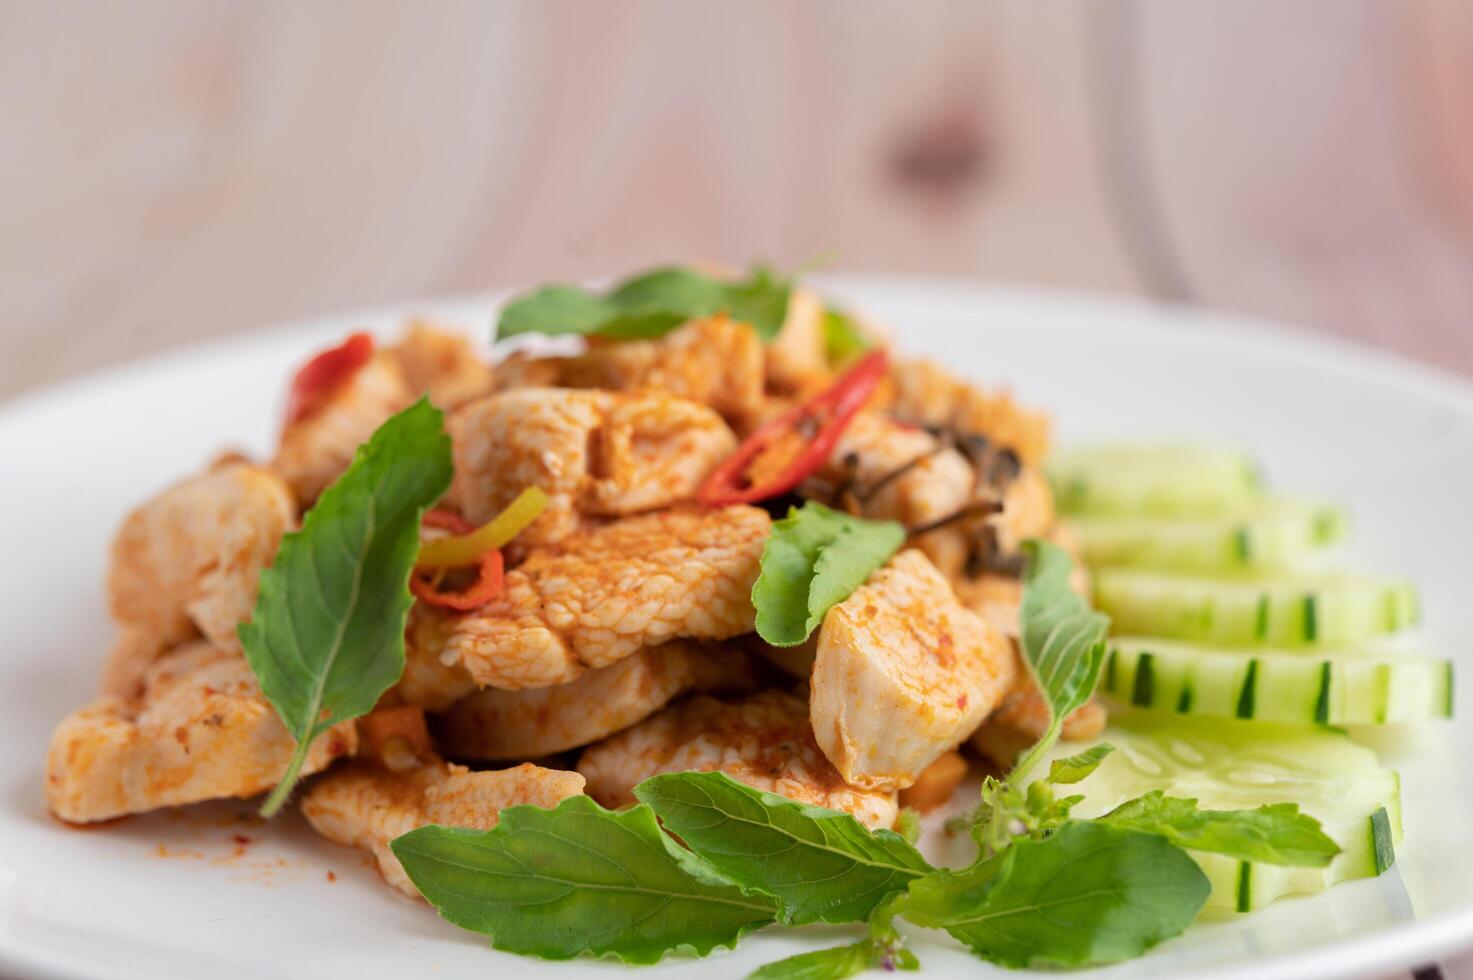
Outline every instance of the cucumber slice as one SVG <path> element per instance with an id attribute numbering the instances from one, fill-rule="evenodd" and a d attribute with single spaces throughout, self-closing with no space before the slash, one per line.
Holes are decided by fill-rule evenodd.
<path id="1" fill-rule="evenodd" d="M 1260 484 L 1256 463 L 1244 453 L 1235 449 L 1160 445 L 1104 445 L 1059 453 L 1047 467 L 1061 513 L 1149 514 L 1158 516 L 1219 514 L 1258 496 Z"/>
<path id="2" fill-rule="evenodd" d="M 1204 809 L 1243 809 L 1290 801 L 1321 821 L 1324 830 L 1343 850 L 1326 868 L 1301 868 L 1235 861 L 1223 855 L 1192 853 L 1213 884 L 1208 907 L 1246 913 L 1287 894 L 1317 892 L 1345 879 L 1376 876 L 1391 866 L 1402 832 L 1398 774 L 1380 766 L 1374 753 L 1342 735 L 1325 730 L 1242 722 L 1152 716 L 1142 712 L 1125 712 L 1115 717 L 1103 738 L 1116 748 L 1088 778 L 1067 788 L 1086 797 L 1073 811 L 1079 817 L 1096 817 L 1141 794 L 1160 788 L 1172 796 L 1196 798 Z M 1077 742 L 1053 750 L 1059 757 L 1081 751 Z"/>
<path id="3" fill-rule="evenodd" d="M 1119 637 L 1112 639 L 1100 690 L 1131 705 L 1160 711 L 1271 722 L 1333 725 L 1405 723 L 1452 716 L 1453 666 L 1449 660 L 1417 654 L 1311 653 L 1276 650 L 1224 650 L 1145 638 Z"/>
<path id="4" fill-rule="evenodd" d="M 1343 512 L 1332 505 L 1268 498 L 1233 510 L 1230 514 L 1214 517 L 1157 518 L 1108 515 L 1080 515 L 1069 520 L 1085 561 L 1092 565 L 1116 565 L 1205 572 L 1280 569 L 1302 565 L 1307 559 L 1343 539 L 1347 524 Z"/>
<path id="5" fill-rule="evenodd" d="M 1414 625 L 1418 617 L 1416 589 L 1406 581 L 1342 574 L 1318 575 L 1280 575 L 1246 578 L 1202 578 L 1131 569 L 1109 568 L 1097 570 L 1094 582 L 1094 605 L 1111 616 L 1118 633 L 1165 637 L 1228 646 L 1346 647 Z"/>

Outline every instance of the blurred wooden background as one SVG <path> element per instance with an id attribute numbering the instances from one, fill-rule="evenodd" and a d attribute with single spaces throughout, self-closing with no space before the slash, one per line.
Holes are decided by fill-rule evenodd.
<path id="1" fill-rule="evenodd" d="M 952 2 L 485 2 L 0 0 L 0 396 L 114 360 L 287 317 L 435 292 L 610 272 L 669 258 L 768 259 L 787 266 L 832 251 L 840 268 L 964 274 L 1152 295 L 1290 318 L 1473 372 L 1473 5 L 1456 0 L 1386 3 L 1373 0 L 1080 0 L 1047 4 Z"/>

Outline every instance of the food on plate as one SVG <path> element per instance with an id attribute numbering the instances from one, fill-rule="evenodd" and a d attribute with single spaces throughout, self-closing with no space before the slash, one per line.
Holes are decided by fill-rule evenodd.
<path id="1" fill-rule="evenodd" d="M 494 357 L 459 334 L 418 320 L 386 346 L 364 331 L 310 356 L 287 383 L 285 420 L 269 462 L 228 458 L 158 494 L 127 517 L 115 540 L 107 588 L 117 637 L 101 668 L 101 698 L 64 718 L 51 738 L 43 793 L 53 815 L 78 825 L 207 800 L 264 795 L 263 817 L 294 804 L 323 839 L 366 852 L 387 883 L 505 950 L 556 959 L 590 954 L 641 963 L 732 946 L 754 928 L 823 922 L 855 928 L 851 941 L 765 967 L 760 976 L 837 976 L 919 963 L 909 926 L 939 929 L 981 958 L 1006 967 L 1069 968 L 1130 959 L 1181 933 L 1207 906 L 1236 914 L 1390 868 L 1403 835 L 1398 775 L 1335 726 L 1427 722 L 1453 714 L 1450 662 L 1385 640 L 1417 621 L 1416 591 L 1403 580 L 1339 567 L 1346 518 L 1334 505 L 1269 493 L 1245 454 L 1220 447 L 1109 445 L 1051 453 L 1050 417 L 927 360 L 901 358 L 880 328 L 764 267 L 744 274 L 668 266 L 595 290 L 554 284 L 515 298 L 501 310 Z M 556 353 L 533 337 L 562 335 Z"/>
<path id="2" fill-rule="evenodd" d="M 145 672 L 138 695 L 125 698 L 109 693 L 65 718 L 53 736 L 46 763 L 45 786 L 48 807 L 65 821 L 85 823 L 216 798 L 250 797 L 270 788 L 283 776 L 294 744 L 239 651 L 213 647 L 206 641 L 190 640 L 155 660 Z M 302 768 L 313 773 L 352 753 L 359 739 L 352 721 L 333 726 L 315 739 Z"/>
<path id="3" fill-rule="evenodd" d="M 739 782 L 793 800 L 851 814 L 867 827 L 889 827 L 898 813 L 894 790 L 866 789 L 846 782 L 815 741 L 807 707 L 801 699 L 780 691 L 768 691 L 740 701 L 725 702 L 704 696 L 689 699 L 586 750 L 578 765 L 588 784 L 587 793 L 605 806 L 616 808 L 635 801 L 634 789 L 650 777 L 666 772 L 721 771 Z"/>

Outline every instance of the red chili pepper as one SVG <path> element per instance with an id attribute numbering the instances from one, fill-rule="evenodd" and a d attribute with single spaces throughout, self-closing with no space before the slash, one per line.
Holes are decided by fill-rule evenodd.
<path id="1" fill-rule="evenodd" d="M 430 605 L 461 611 L 475 609 L 492 599 L 501 591 L 504 581 L 504 561 L 500 549 L 491 549 L 481 556 L 477 580 L 466 589 L 452 592 L 442 591 L 439 587 L 440 573 L 431 571 L 415 572 L 410 579 L 410 590 L 413 595 Z M 437 509 L 425 512 L 422 525 L 462 534 L 475 530 L 475 526 L 452 512 Z"/>
<path id="2" fill-rule="evenodd" d="M 336 390 L 353 377 L 373 356 L 375 345 L 371 335 L 360 332 L 351 335 L 340 345 L 318 353 L 304 364 L 295 375 L 290 388 L 286 413 L 286 424 L 290 425 L 313 414 L 320 409 Z"/>
<path id="3" fill-rule="evenodd" d="M 759 428 L 740 445 L 735 453 L 714 470 L 697 491 L 697 500 L 708 507 L 757 502 L 788 492 L 821 467 L 831 454 L 845 428 L 870 397 L 888 370 L 888 355 L 884 349 L 877 349 L 863 356 L 829 388 Z M 795 438 L 803 445 L 771 478 L 760 482 L 751 482 L 749 471 L 764 453 L 781 441 Z"/>

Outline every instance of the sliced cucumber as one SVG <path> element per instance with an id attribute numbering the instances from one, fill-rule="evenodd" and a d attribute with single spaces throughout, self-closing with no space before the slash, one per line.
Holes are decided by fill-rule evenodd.
<path id="1" fill-rule="evenodd" d="M 1153 639 L 1122 637 L 1112 639 L 1100 690 L 1123 702 L 1158 711 L 1272 722 L 1335 725 L 1417 722 L 1452 716 L 1453 666 L 1449 660 L 1418 654 L 1314 653 L 1273 650 L 1224 650 Z"/>
<path id="2" fill-rule="evenodd" d="M 1317 892 L 1341 880 L 1378 875 L 1391 866 L 1402 831 L 1398 774 L 1380 766 L 1373 752 L 1327 730 L 1241 722 L 1151 716 L 1139 711 L 1117 715 L 1102 738 L 1116 747 L 1095 772 L 1069 789 L 1086 797 L 1073 811 L 1079 817 L 1096 817 L 1137 796 L 1157 788 L 1177 797 L 1196 798 L 1204 809 L 1242 809 L 1292 801 L 1320 821 L 1325 831 L 1343 850 L 1326 868 L 1301 868 L 1236 861 L 1222 855 L 1193 853 L 1214 886 L 1208 907 L 1244 912 L 1257 909 L 1286 894 Z M 1060 756 L 1081 751 L 1077 742 L 1053 750 Z"/>
<path id="3" fill-rule="evenodd" d="M 1406 581 L 1342 574 L 1311 576 L 1280 575 L 1249 578 L 1204 578 L 1130 569 L 1108 568 L 1097 570 L 1094 582 L 1095 605 L 1111 616 L 1116 633 L 1164 637 L 1231 646 L 1345 647 L 1413 625 L 1418 617 L 1416 590 Z"/>
<path id="4" fill-rule="evenodd" d="M 1047 468 L 1061 513 L 1098 513 L 1166 515 L 1216 515 L 1255 498 L 1261 486 L 1255 462 L 1245 454 L 1235 449 L 1160 445 L 1102 445 L 1059 453 Z"/>
<path id="5" fill-rule="evenodd" d="M 1093 565 L 1117 565 L 1206 572 L 1282 569 L 1299 565 L 1344 538 L 1346 523 L 1342 510 L 1327 504 L 1267 498 L 1240 507 L 1223 516 L 1162 518 L 1107 515 L 1080 515 L 1069 520 L 1085 561 Z"/>

